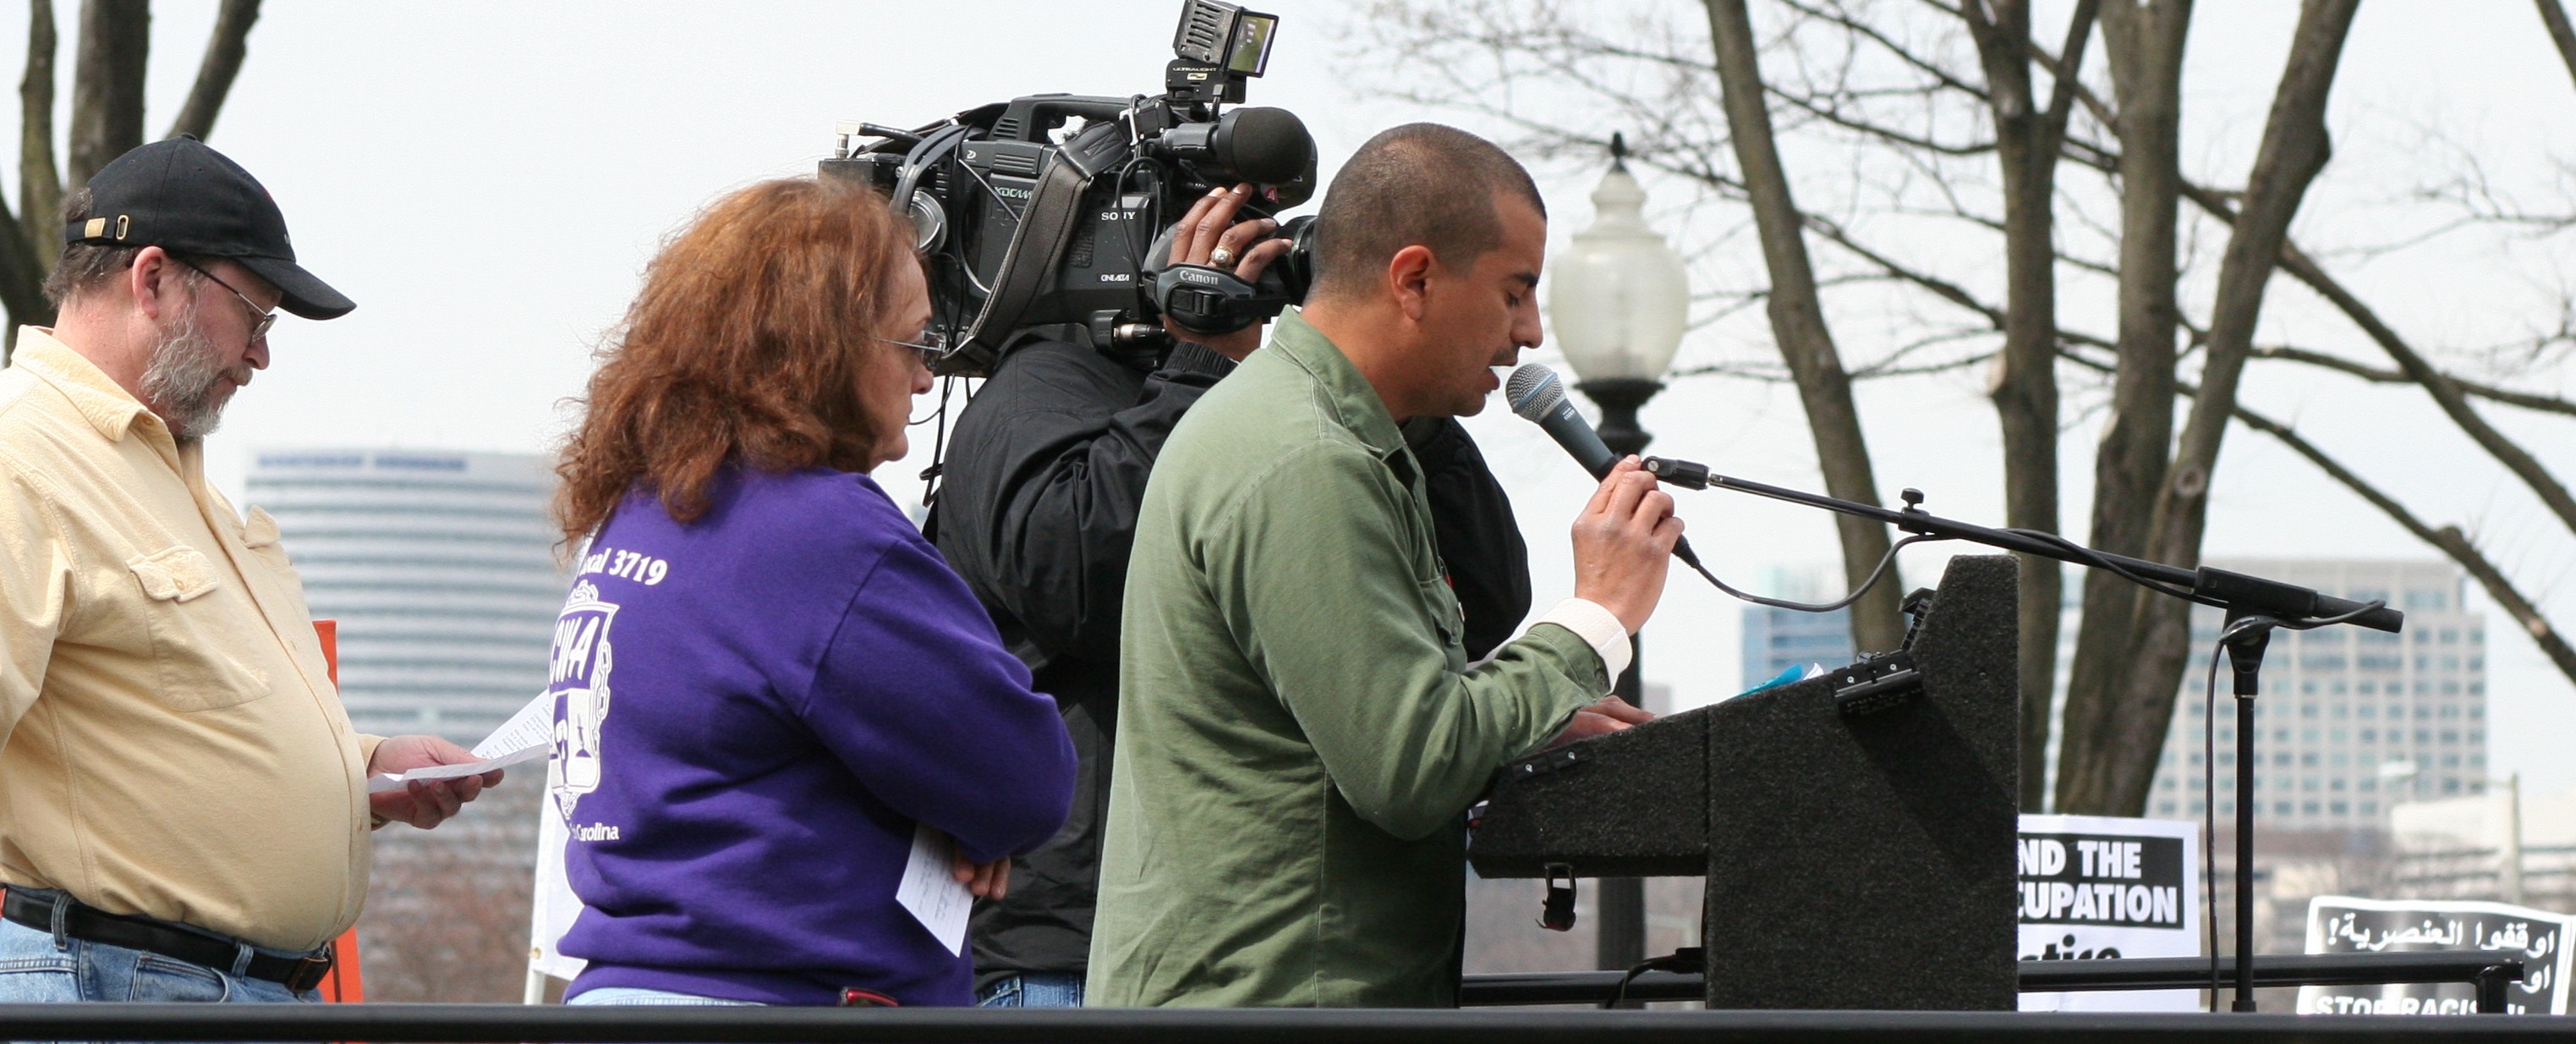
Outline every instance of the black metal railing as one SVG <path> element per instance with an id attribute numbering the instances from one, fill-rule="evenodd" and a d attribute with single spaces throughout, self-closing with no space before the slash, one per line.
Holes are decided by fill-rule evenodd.
<path id="1" fill-rule="evenodd" d="M 2476 988 L 2479 1013 L 2504 1014 L 2510 986 L 2525 979 L 2525 961 L 2520 957 L 2488 952 L 2402 952 L 2255 956 L 2252 981 L 2259 987 L 2466 983 Z M 2211 986 L 2207 957 L 2074 961 L 2020 961 L 2021 991 L 2038 992 L 2203 988 Z M 2233 958 L 2224 959 L 2221 966 L 2232 970 Z"/>
<path id="2" fill-rule="evenodd" d="M 1759 1040 L 1817 1044 L 1871 1042 L 2066 1041 L 2097 1042 L 2492 1041 L 2576 1038 L 2576 1023 L 2564 1018 L 2301 1016 L 2283 1014 L 1754 1011 L 1529 1011 L 1291 1010 L 689 1008 L 414 1004 L 116 1004 L 0 1004 L 0 1040 L 494 1042 L 766 1044 L 770 1042 L 844 1041 L 862 1044 L 1310 1044 L 1320 1038 L 1344 1044 L 1726 1044 Z M 2478 986 L 2481 1011 L 2501 1012 L 2506 986 L 2523 978 L 2523 962 L 2480 952 L 2257 957 L 2254 981 L 2264 986 L 2463 982 Z M 2025 992 L 2206 987 L 2210 982 L 2205 958 L 2020 962 Z M 1620 988 L 1620 972 L 1469 976 L 1461 986 L 1462 1006 L 1600 1003 Z M 1627 982 L 1623 995 L 1630 1000 L 1690 1000 L 1705 995 L 1699 974 L 1649 972 Z"/>
<path id="3" fill-rule="evenodd" d="M 2345 1044 L 2566 1040 L 2576 1028 L 2565 1018 L 2308 1016 L 2282 1014 L 1755 1011 L 1461 1011 L 1266 1009 L 919 1009 L 598 1007 L 398 1004 L 119 1004 L 0 1005 L 0 1037 L 23 1040 L 184 1041 L 554 1042 L 584 1044 L 851 1042 L 855 1044 L 1473 1044 L 1881 1044 L 1893 1040 L 1933 1044 L 2075 1042 L 2082 1044 L 2258 1044 L 2329 1041 Z"/>
<path id="4" fill-rule="evenodd" d="M 2414 952 L 2365 954 L 2259 955 L 2254 959 L 2254 983 L 2259 987 L 2458 983 L 2475 986 L 2480 1013 L 2504 1013 L 2509 986 L 2523 980 L 2525 966 L 2522 958 L 2487 952 Z M 2207 957 L 2017 962 L 2021 992 L 2066 992 L 2209 988 L 2212 984 Z M 1458 1000 L 1462 1007 L 1575 1004 L 1598 1004 L 1612 998 L 1624 973 L 1601 971 L 1466 976 Z M 1630 981 L 1622 996 L 1631 1001 L 1688 1001 L 1706 996 L 1703 977 L 1695 973 L 1647 972 Z M 2222 959 L 2225 985 L 2233 985 L 2233 959 Z"/>

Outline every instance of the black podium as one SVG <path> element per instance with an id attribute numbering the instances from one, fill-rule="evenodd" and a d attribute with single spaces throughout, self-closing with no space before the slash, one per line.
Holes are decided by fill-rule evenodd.
<path id="1" fill-rule="evenodd" d="M 1711 1008 L 2009 1010 L 2015 1007 L 2017 781 L 2016 562 L 2006 555 L 1954 558 L 1900 653 L 1522 759 L 1505 768 L 1471 837 L 1470 861 L 1484 877 L 1706 876 L 1707 1002 Z"/>

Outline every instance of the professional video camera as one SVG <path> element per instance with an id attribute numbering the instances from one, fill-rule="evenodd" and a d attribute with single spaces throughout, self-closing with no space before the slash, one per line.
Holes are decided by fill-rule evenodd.
<path id="1" fill-rule="evenodd" d="M 1194 265 L 1171 266 L 1158 234 L 1211 188 L 1249 182 L 1257 187 L 1242 216 L 1270 216 L 1306 201 L 1314 192 L 1317 152 L 1301 120 L 1282 108 L 1223 108 L 1243 100 L 1248 79 L 1263 75 L 1278 18 L 1215 0 L 1185 0 L 1163 95 L 1119 97 L 1041 94 L 985 105 L 909 131 L 868 123 L 842 124 L 840 154 L 821 162 L 822 175 L 861 179 L 880 188 L 912 220 L 927 266 L 935 315 L 929 335 L 949 347 L 933 370 L 945 375 L 988 374 L 1010 336 L 1034 326 L 1061 326 L 1113 355 L 1152 356 L 1170 341 L 1157 320 L 1166 314 L 1190 330 L 1214 335 L 1244 328 L 1302 300 L 1311 277 L 1310 218 L 1292 219 L 1278 230 L 1297 246 L 1250 285 L 1226 270 Z"/>

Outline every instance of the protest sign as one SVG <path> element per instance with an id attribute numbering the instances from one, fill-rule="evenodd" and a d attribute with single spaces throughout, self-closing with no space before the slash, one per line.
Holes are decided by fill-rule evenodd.
<path id="1" fill-rule="evenodd" d="M 2576 932 L 2576 917 L 2494 902 L 2417 900 L 2378 901 L 2340 896 L 2318 896 L 2309 903 L 2307 950 L 2311 954 L 2446 951 L 2502 951 L 2526 960 L 2525 980 L 2507 990 L 2507 1014 L 2567 1014 L 2569 959 L 2565 945 Z M 2415 1015 L 2476 1013 L 2475 990 L 2471 984 L 2407 984 L 2376 986 L 2301 987 L 2298 1003 L 2299 1013 Z"/>
<path id="2" fill-rule="evenodd" d="M 2019 884 L 2019 960 L 2101 959 L 2199 956 L 2203 954 L 2198 825 L 2178 821 L 2063 815 L 2022 815 L 2017 853 Z M 2021 1011 L 2191 1011 L 2201 1006 L 2198 990 L 2021 993 Z"/>

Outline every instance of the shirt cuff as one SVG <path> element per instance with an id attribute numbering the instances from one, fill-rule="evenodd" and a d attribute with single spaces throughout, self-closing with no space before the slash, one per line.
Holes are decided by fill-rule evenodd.
<path id="1" fill-rule="evenodd" d="M 1631 662 L 1632 650 L 1627 630 L 1615 615 L 1597 603 L 1581 598 L 1567 598 L 1538 617 L 1532 624 L 1553 623 L 1579 636 L 1596 651 L 1603 663 L 1607 677 L 1614 684 Z"/>
<path id="2" fill-rule="evenodd" d="M 1183 341 L 1177 343 L 1166 356 L 1162 368 L 1166 370 L 1190 373 L 1221 379 L 1230 373 L 1239 364 L 1215 350 L 1197 342 Z"/>

